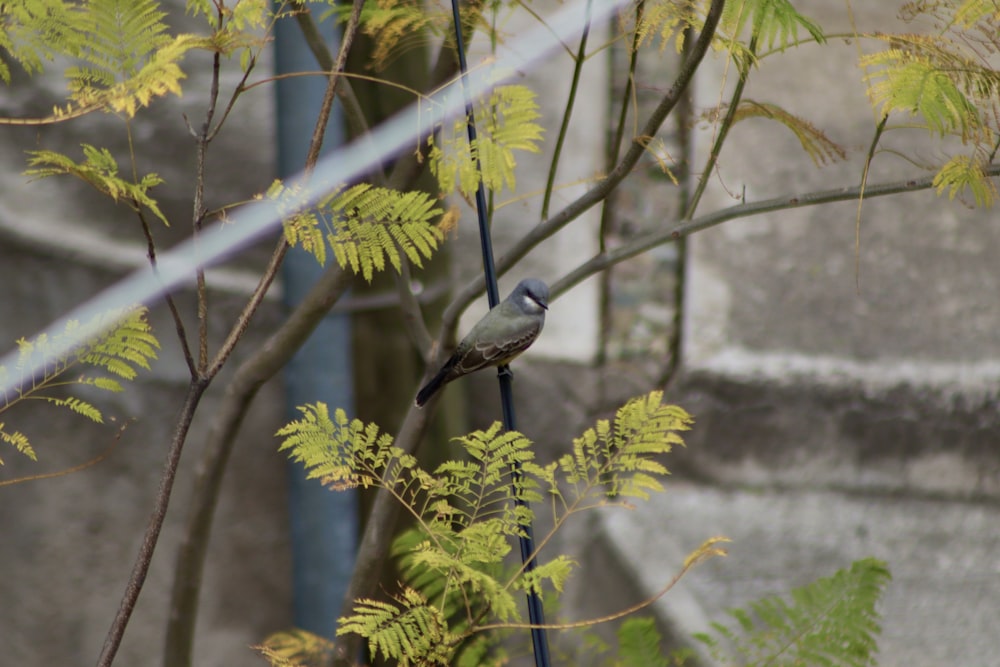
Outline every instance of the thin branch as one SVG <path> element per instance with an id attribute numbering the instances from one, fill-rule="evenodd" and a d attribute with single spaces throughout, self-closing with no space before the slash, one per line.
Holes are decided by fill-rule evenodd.
<path id="1" fill-rule="evenodd" d="M 111 667 L 148 572 L 152 558 L 166 514 L 182 450 L 196 410 L 209 383 L 192 381 L 189 386 L 175 429 L 161 476 L 153 511 L 146 528 L 142 543 L 126 587 L 120 606 L 107 635 L 97 663 L 98 667 Z"/>
<path id="2" fill-rule="evenodd" d="M 568 290 L 594 274 L 616 264 L 654 248 L 730 220 L 775 211 L 799 208 L 855 199 L 862 194 L 861 185 L 855 186 L 783 196 L 752 203 L 739 204 L 692 219 L 679 222 L 670 228 L 646 234 L 612 250 L 598 254 L 561 278 L 551 287 L 554 297 Z M 864 188 L 864 197 L 870 198 L 934 188 L 934 175 L 920 178 L 869 185 Z M 992 177 L 1000 176 L 1000 164 L 993 164 L 983 169 L 986 175 Z"/>
<path id="3" fill-rule="evenodd" d="M 692 217 L 713 174 L 724 142 L 735 121 L 735 118 L 750 71 L 752 57 L 756 54 L 757 42 L 757 34 L 751 37 L 748 49 L 751 58 L 741 64 L 739 74 L 735 88 L 722 123 L 720 124 L 707 161 L 694 192 L 689 199 L 684 215 L 688 220 Z"/>
<path id="4" fill-rule="evenodd" d="M 202 126 L 196 137 L 197 152 L 196 157 L 195 191 L 192 206 L 192 238 L 196 253 L 198 238 L 202 229 L 206 213 L 206 208 L 204 203 L 207 151 L 212 130 L 212 123 L 219 95 L 221 54 L 217 52 L 213 54 L 212 74 L 207 109 Z M 198 332 L 198 354 L 196 375 L 191 375 L 193 379 L 204 375 L 209 363 L 208 340 L 208 315 L 207 292 L 204 269 L 199 267 L 196 272 L 196 285 Z M 220 26 L 223 20 L 220 7 L 218 19 Z"/>
<path id="5" fill-rule="evenodd" d="M 238 431 L 259 388 L 282 369 L 348 287 L 353 277 L 335 265 L 324 272 L 278 330 L 249 358 L 240 365 L 227 385 L 206 440 L 205 446 L 196 468 L 191 510 L 183 537 L 178 547 L 164 654 L 164 667 L 190 666 L 198 608 L 198 599 L 211 528 L 222 480 Z"/>
<path id="6" fill-rule="evenodd" d="M 412 288 L 413 283 L 410 262 L 403 260 L 401 264 L 399 273 L 394 276 L 399 307 L 402 315 L 405 329 L 415 347 L 424 357 L 425 362 L 429 362 L 433 346 L 433 339 L 426 325 L 420 306 L 419 298 Z"/>
<path id="7" fill-rule="evenodd" d="M 164 653 L 164 666 L 169 667 L 187 667 L 191 662 L 201 580 L 218 494 L 237 432 L 257 391 L 287 363 L 351 283 L 351 275 L 335 264 L 327 269 L 284 323 L 253 356 L 241 365 L 227 388 L 196 471 L 195 494 L 186 530 L 178 551 Z M 358 24 L 362 0 L 354 0 L 352 16 L 342 35 L 340 50 L 333 66 L 307 154 L 305 169 L 307 173 L 313 169 L 319 157 L 340 77 Z M 277 273 L 289 247 L 282 235 L 254 293 L 248 301 L 206 373 L 206 378 L 213 378 L 226 362 L 244 333 Z"/>
<path id="8" fill-rule="evenodd" d="M 498 274 L 502 274 L 542 241 L 548 238 L 599 202 L 629 174 L 645 150 L 642 138 L 654 136 L 662 123 L 679 101 L 682 94 L 692 79 L 713 38 L 725 1 L 721 0 L 712 0 L 701 34 L 692 50 L 690 58 L 684 62 L 678 75 L 671 88 L 651 114 L 643 128 L 641 136 L 634 139 L 625 155 L 610 173 L 589 190 L 552 217 L 540 223 L 519 240 L 503 255 L 496 261 Z M 483 277 L 478 277 L 467 284 L 459 293 L 443 314 L 442 338 L 452 331 L 457 324 L 458 317 L 484 288 Z"/>
<path id="9" fill-rule="evenodd" d="M 176 331 L 189 372 L 190 377 L 197 377 L 197 372 L 195 361 L 187 339 L 186 330 L 178 308 L 172 294 L 167 292 L 164 297 L 174 322 Z M 147 256 L 153 272 L 157 273 L 158 267 L 157 263 L 155 245 L 150 226 L 147 219 L 140 209 L 138 213 L 145 238 L 147 242 Z"/>
<path id="10" fill-rule="evenodd" d="M 574 68 L 571 80 L 570 89 L 557 138 L 544 192 L 541 210 L 541 219 L 545 220 L 548 216 L 550 203 L 563 145 L 567 134 L 576 98 L 580 78 L 585 60 L 587 43 L 591 25 L 592 0 L 586 0 L 585 12 L 586 18 L 577 52 L 574 61 Z"/>
<path id="11" fill-rule="evenodd" d="M 860 249 L 861 217 L 863 204 L 865 197 L 865 190 L 868 180 L 871 165 L 875 155 L 878 144 L 886 127 L 889 116 L 887 112 L 877 125 L 867 152 L 863 169 L 857 205 L 855 231 L 855 277 L 856 289 L 860 295 Z"/>
<path id="12" fill-rule="evenodd" d="M 211 379 L 219 372 L 226 362 L 247 329 L 253 316 L 263 301 L 271 284 L 277 276 L 284 258 L 290 248 L 283 234 L 276 245 L 255 289 L 237 318 L 228 335 L 205 372 L 205 377 Z"/>
<path id="13" fill-rule="evenodd" d="M 336 94 L 337 87 L 341 82 L 341 74 L 345 67 L 350 48 L 357 30 L 360 14 L 365 0 L 354 0 L 352 4 L 352 10 L 348 21 L 342 34 L 338 55 L 329 72 L 329 82 L 323 98 L 317 120 L 315 124 L 305 163 L 305 170 L 307 174 L 311 173 L 319 157 Z M 297 16 L 305 16 L 301 11 Z"/>
<path id="14" fill-rule="evenodd" d="M 89 468 L 101 462 L 110 456 L 116 448 L 127 427 L 130 422 L 126 421 L 119 428 L 109 445 L 100 453 L 94 457 L 82 463 L 60 470 L 52 472 L 35 474 L 4 480 L 0 480 L 0 487 L 8 486 L 28 482 L 56 478 L 66 476 Z"/>

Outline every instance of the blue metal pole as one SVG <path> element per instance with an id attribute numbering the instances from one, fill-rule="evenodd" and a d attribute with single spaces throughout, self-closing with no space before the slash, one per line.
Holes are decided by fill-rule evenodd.
<path id="1" fill-rule="evenodd" d="M 301 465 L 289 463 L 287 474 L 292 551 L 294 624 L 298 627 L 323 636 L 331 636 L 354 566 L 358 537 L 358 498 L 354 491 L 334 492 L 324 488 L 315 480 L 307 480 Z M 330 315 L 324 318 L 307 342 L 294 356 L 285 371 L 287 410 L 289 418 L 298 418 L 295 406 L 318 401 L 353 412 L 354 403 L 351 355 L 351 331 L 349 315 Z M 279 177 L 290 176 L 302 170 L 327 81 L 324 76 L 281 78 L 277 83 L 277 145 Z M 277 74 L 307 70 L 315 71 L 318 67 L 294 20 L 284 19 L 277 22 L 275 32 L 275 68 Z M 288 308 L 295 307 L 323 270 L 312 256 L 294 247 L 286 257 L 283 267 L 284 301 Z M 342 143 L 341 115 L 335 107 L 327 133 L 323 152 Z M 320 31 L 334 48 L 337 40 L 335 27 L 328 21 L 320 25 Z"/>

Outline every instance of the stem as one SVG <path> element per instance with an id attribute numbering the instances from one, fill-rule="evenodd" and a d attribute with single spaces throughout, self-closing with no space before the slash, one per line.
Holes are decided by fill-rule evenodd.
<path id="1" fill-rule="evenodd" d="M 248 359 L 240 365 L 229 383 L 207 437 L 205 447 L 196 469 L 191 512 L 178 550 L 167 630 L 164 657 L 164 667 L 190 666 L 198 607 L 198 598 L 212 523 L 224 474 L 238 431 L 254 397 L 262 385 L 282 369 L 351 283 L 351 275 L 333 265 L 319 279 L 289 316 L 285 323 Z"/>
<path id="2" fill-rule="evenodd" d="M 592 0 L 587 0 L 585 9 L 586 18 L 577 53 L 574 59 L 574 69 L 570 89 L 556 143 L 546 183 L 541 210 L 541 220 L 547 219 L 559 161 L 574 107 L 583 65 L 585 61 L 586 49 L 591 23 Z"/>
<path id="3" fill-rule="evenodd" d="M 605 168 L 610 171 L 619 160 L 629 110 L 634 88 L 638 57 L 638 30 L 634 30 L 629 55 L 629 65 L 616 129 L 607 147 Z M 610 337 L 612 301 L 611 295 L 612 285 L 612 277 L 610 272 L 603 272 L 600 277 L 599 300 L 599 339 L 596 364 L 601 367 L 606 361 Z M 618 199 L 613 191 L 603 201 L 598 234 L 599 252 L 607 250 L 608 240 L 615 217 L 615 205 Z M 644 12 L 645 0 L 637 0 L 635 11 L 635 25 L 639 26 Z M 635 107 L 638 115 L 638 100 Z M 613 49 L 609 49 L 609 53 L 613 53 Z M 612 24 L 611 30 L 615 29 Z"/>
<path id="4" fill-rule="evenodd" d="M 192 652 L 198 608 L 198 598 L 214 513 L 226 467 L 238 430 L 257 391 L 287 363 L 350 284 L 351 276 L 335 264 L 328 268 L 285 322 L 254 355 L 240 366 L 227 388 L 196 472 L 194 498 L 186 530 L 178 550 L 164 652 L 164 667 L 186 667 L 192 664 Z M 221 370 L 245 332 L 279 270 L 289 247 L 282 235 L 256 288 L 206 372 L 206 378 L 212 378 Z M 307 154 L 305 170 L 310 173 L 318 160 L 341 74 L 358 25 L 362 0 L 354 0 L 352 14 L 342 36 L 340 50 L 329 74 L 329 80 Z"/>
<path id="5" fill-rule="evenodd" d="M 700 177 L 695 191 L 691 196 L 684 217 L 690 219 L 693 215 L 699 203 L 717 163 L 724 142 L 732 126 L 748 77 L 751 63 L 747 61 L 741 64 L 739 75 L 732 97 L 728 106 L 726 115 L 720 125 L 708 159 Z M 751 56 L 756 53 L 757 43 L 757 35 L 751 37 L 748 49 Z"/>
<path id="6" fill-rule="evenodd" d="M 862 194 L 861 185 L 855 186 L 783 196 L 752 203 L 739 204 L 689 220 L 682 220 L 672 227 L 647 234 L 612 250 L 598 254 L 557 281 L 552 287 L 553 297 L 557 296 L 596 273 L 616 264 L 656 247 L 731 220 L 774 211 L 805 207 L 841 201 L 854 200 Z M 932 174 L 921 178 L 867 185 L 864 189 L 864 197 L 870 198 L 934 188 L 934 178 Z M 987 176 L 994 177 L 1000 176 L 1000 164 L 993 164 L 984 169 Z"/>
<path id="7" fill-rule="evenodd" d="M 687 273 L 688 253 L 687 240 L 683 237 L 677 240 L 677 257 L 674 269 L 673 302 L 674 310 L 668 340 L 668 356 L 666 366 L 657 386 L 665 387 L 672 381 L 680 367 L 684 341 L 683 323 L 686 310 L 685 291 L 685 282 Z M 677 176 L 680 187 L 679 191 L 678 212 L 680 216 L 689 216 L 693 211 L 689 194 L 691 178 L 691 165 L 693 161 L 694 152 L 691 127 L 693 123 L 694 116 L 692 91 L 688 88 L 678 105 L 678 112 L 676 116 L 676 130 L 681 156 Z M 684 32 L 684 45 L 682 53 L 686 55 L 690 43 L 691 31 L 688 27 Z"/>
<path id="8" fill-rule="evenodd" d="M 548 238 L 606 197 L 630 172 L 645 151 L 644 142 L 635 138 L 622 159 L 609 174 L 589 190 L 549 219 L 538 224 L 497 260 L 498 275 L 506 271 L 542 241 Z M 667 115 L 672 111 L 693 76 L 710 45 L 724 5 L 725 0 L 712 0 L 701 34 L 692 50 L 691 57 L 683 63 L 674 84 L 651 114 L 639 137 L 654 136 Z M 479 277 L 469 282 L 457 295 L 455 299 L 444 312 L 441 339 L 457 325 L 457 319 L 473 299 L 483 292 L 484 286 L 483 278 Z"/>
<path id="9" fill-rule="evenodd" d="M 146 578 L 168 507 L 172 488 L 183 448 L 196 410 L 207 387 L 207 382 L 191 380 L 172 439 L 161 477 L 152 515 L 149 521 L 120 606 L 107 635 L 97 665 L 101 667 L 110 667 L 120 646 L 122 638 Z"/>

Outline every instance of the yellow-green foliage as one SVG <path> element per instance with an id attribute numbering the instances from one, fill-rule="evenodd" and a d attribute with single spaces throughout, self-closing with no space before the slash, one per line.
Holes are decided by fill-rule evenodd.
<path id="1" fill-rule="evenodd" d="M 278 201 L 286 216 L 283 223 L 286 240 L 307 250 L 323 265 L 326 260 L 327 242 L 339 264 L 371 281 L 375 271 L 385 270 L 387 261 L 397 271 L 401 270 L 402 255 L 418 267 L 434 253 L 445 234 L 434 222 L 443 213 L 435 198 L 422 191 L 405 192 L 363 184 L 340 190 L 326 197 L 314 208 L 300 210 L 295 202 L 302 194 L 277 182 L 268 190 L 267 197 Z"/>
<path id="2" fill-rule="evenodd" d="M 939 195 L 947 190 L 949 199 L 954 199 L 956 195 L 967 190 L 973 195 L 976 205 L 981 206 L 993 206 L 997 193 L 995 183 L 985 173 L 983 167 L 985 160 L 965 155 L 956 155 L 943 165 L 933 181 Z"/>
<path id="3" fill-rule="evenodd" d="M 370 0 L 365 2 L 359 20 L 360 30 L 371 38 L 373 46 L 369 67 L 377 72 L 384 69 L 395 60 L 413 49 L 426 44 L 433 39 L 440 39 L 448 43 L 454 42 L 452 24 L 453 17 L 450 3 L 424 3 L 417 0 Z M 464 26 L 487 26 L 481 12 L 487 3 L 460 3 L 460 19 Z M 332 13 L 345 23 L 352 10 L 350 3 L 332 2 Z"/>
<path id="4" fill-rule="evenodd" d="M 733 124 L 749 118 L 762 118 L 776 121 L 792 131 L 800 142 L 801 146 L 817 166 L 846 158 L 846 153 L 843 147 L 832 140 L 821 130 L 808 121 L 787 111 L 778 105 L 771 103 L 764 103 L 743 99 L 733 115 Z"/>
<path id="5" fill-rule="evenodd" d="M 544 130 L 536 121 L 540 116 L 534 93 L 523 85 L 505 85 L 496 87 L 488 99 L 475 107 L 477 138 L 471 147 L 467 138 L 467 126 L 464 117 L 442 129 L 439 137 L 428 139 L 430 168 L 437 178 L 439 186 L 446 195 L 458 190 L 465 196 L 472 196 L 480 183 L 480 170 L 476 168 L 476 159 L 480 162 L 482 183 L 488 190 L 499 191 L 505 186 L 513 191 L 516 185 L 514 169 L 516 165 L 515 150 L 536 152 Z"/>
<path id="6" fill-rule="evenodd" d="M 457 646 L 489 618 L 499 623 L 520 621 L 517 590 L 561 590 L 575 564 L 567 555 L 548 558 L 531 574 L 502 567 L 512 539 L 520 536 L 533 515 L 526 503 L 543 501 L 542 488 L 553 502 L 557 524 L 582 509 L 606 504 L 621 496 L 643 497 L 662 489 L 660 480 L 668 471 L 658 459 L 682 442 L 677 432 L 687 429 L 691 419 L 681 408 L 663 404 L 661 391 L 629 401 L 612 420 L 602 420 L 574 441 L 571 453 L 544 467 L 536 464 L 530 441 L 518 432 L 503 432 L 499 423 L 457 439 L 466 458 L 444 462 L 432 472 L 421 469 L 415 457 L 398 449 L 376 426 L 349 419 L 342 409 L 331 414 L 323 402 L 298 408 L 303 416 L 280 429 L 281 449 L 306 467 L 308 475 L 334 488 L 378 486 L 392 494 L 414 517 L 418 526 L 396 545 L 407 583 L 389 600 L 358 600 L 354 615 L 342 619 L 337 633 L 358 633 L 367 639 L 371 650 L 401 664 L 451 664 Z"/>
<path id="7" fill-rule="evenodd" d="M 139 107 L 148 105 L 153 98 L 170 93 L 181 94 L 180 80 L 185 76 L 178 64 L 189 49 L 206 45 L 206 41 L 191 35 L 171 36 L 162 20 L 166 15 L 155 0 L 91 0 L 82 3 L 56 0 L 23 0 L 15 3 L 6 3 L 0 13 L 0 46 L 7 57 L 19 63 L 30 73 L 40 71 L 45 61 L 58 56 L 68 57 L 75 63 L 64 70 L 68 83 L 70 105 L 54 113 L 55 119 L 84 111 L 102 109 L 132 117 Z M 0 78 L 10 81 L 10 65 L 0 60 Z"/>
<path id="8" fill-rule="evenodd" d="M 268 660 L 273 667 L 311 667 L 317 665 L 329 664 L 333 649 L 333 643 L 324 637 L 299 629 L 275 633 L 266 638 L 262 644 L 254 647 L 264 657 Z"/>
<path id="9" fill-rule="evenodd" d="M 860 66 L 865 68 L 871 101 L 884 115 L 905 114 L 909 125 L 919 121 L 925 129 L 939 136 L 955 136 L 972 148 L 970 154 L 953 156 L 946 161 L 935 178 L 939 194 L 947 191 L 950 198 L 966 191 L 970 192 L 978 205 L 990 205 L 994 200 L 995 187 L 985 174 L 985 167 L 995 154 L 1000 118 L 1000 75 L 994 55 L 1000 47 L 1000 12 L 993 0 L 943 0 L 939 2 L 909 2 L 900 10 L 904 19 L 928 23 L 934 28 L 926 33 L 898 34 L 876 33 L 868 36 L 886 43 L 886 49 L 861 56 Z"/>
<path id="10" fill-rule="evenodd" d="M 19 357 L 13 370 L 0 366 L 0 380 L 6 384 L 12 382 L 15 388 L 0 397 L 0 412 L 4 412 L 23 400 L 42 400 L 82 415 L 97 423 L 103 423 L 104 417 L 100 410 L 88 401 L 75 396 L 57 396 L 50 392 L 58 388 L 64 393 L 76 387 L 87 387 L 116 393 L 123 391 L 121 380 L 134 380 L 139 368 L 148 369 L 150 360 L 155 359 L 159 345 L 146 318 L 147 312 L 145 307 L 99 316 L 86 323 L 70 321 L 63 332 L 52 339 L 44 334 L 32 340 L 21 339 L 17 341 Z M 16 430 L 9 430 L 0 422 L 0 440 L 11 444 L 20 452 L 33 459 L 37 457 L 26 435 Z M 77 345 L 67 352 L 57 354 L 53 352 L 63 339 L 79 337 L 81 333 L 86 333 L 87 342 Z M 78 369 L 79 373 L 74 376 L 70 372 Z M 94 374 L 95 369 L 106 374 Z"/>
<path id="11" fill-rule="evenodd" d="M 819 667 L 870 667 L 876 664 L 876 640 L 881 631 L 880 617 L 875 607 L 892 576 L 885 563 L 871 557 L 854 562 L 848 569 L 839 570 L 832 576 L 792 590 L 789 597 L 771 596 L 751 603 L 744 608 L 730 610 L 729 614 L 736 622 L 736 628 L 713 622 L 713 633 L 695 636 L 708 647 L 718 664 L 723 666 L 804 665 Z"/>
<path id="12" fill-rule="evenodd" d="M 151 188 L 164 182 L 156 173 L 146 174 L 136 182 L 129 181 L 120 176 L 117 162 L 108 150 L 87 144 L 82 144 L 84 160 L 79 163 L 57 152 L 46 150 L 29 151 L 29 168 L 24 173 L 29 176 L 39 178 L 66 174 L 76 176 L 115 201 L 123 201 L 136 211 L 144 207 L 150 211 L 165 224 L 170 225 L 155 200 L 148 193 Z"/>
<path id="13" fill-rule="evenodd" d="M 762 48 L 782 50 L 800 41 L 799 29 L 804 29 L 814 41 L 822 43 L 826 40 L 821 28 L 814 22 L 796 11 L 789 0 L 731 0 L 726 3 L 714 41 L 715 48 L 727 50 L 737 61 L 752 62 L 757 57 L 747 45 L 751 41 Z M 642 3 L 642 9 L 636 24 L 636 46 L 659 41 L 661 50 L 673 39 L 678 53 L 682 50 L 684 31 L 689 28 L 700 32 L 708 2 L 679 2 L 672 0 L 654 0 Z"/>

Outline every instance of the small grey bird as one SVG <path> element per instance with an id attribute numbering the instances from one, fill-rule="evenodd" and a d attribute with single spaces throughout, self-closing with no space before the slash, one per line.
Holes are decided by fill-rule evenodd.
<path id="1" fill-rule="evenodd" d="M 462 340 L 452 355 L 435 376 L 420 389 L 415 400 L 416 406 L 421 407 L 445 384 L 459 377 L 486 367 L 505 365 L 529 347 L 535 340 L 543 328 L 546 311 L 548 307 L 549 287 L 541 280 L 530 278 L 521 281 L 505 300 L 489 311 Z"/>

